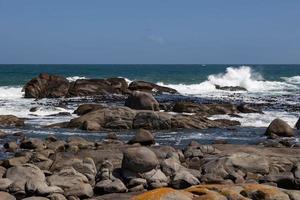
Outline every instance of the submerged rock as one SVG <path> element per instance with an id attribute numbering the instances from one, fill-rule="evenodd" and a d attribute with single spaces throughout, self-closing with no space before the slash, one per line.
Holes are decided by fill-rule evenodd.
<path id="1" fill-rule="evenodd" d="M 219 90 L 235 91 L 247 91 L 247 89 L 243 87 L 239 86 L 225 86 L 215 85 L 215 88 Z"/>

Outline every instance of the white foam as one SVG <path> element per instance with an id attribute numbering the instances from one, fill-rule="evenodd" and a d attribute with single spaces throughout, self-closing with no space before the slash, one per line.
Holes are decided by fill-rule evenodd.
<path id="1" fill-rule="evenodd" d="M 288 83 L 295 84 L 300 84 L 300 76 L 295 76 L 291 77 L 280 77 Z"/>
<path id="2" fill-rule="evenodd" d="M 1 99 L 10 98 L 21 98 L 23 96 L 22 87 L 17 87 L 19 86 L 14 87 L 2 86 L 0 88 L 0 97 Z"/>
<path id="3" fill-rule="evenodd" d="M 209 118 L 212 119 L 225 119 L 236 120 L 240 122 L 241 126 L 248 127 L 268 127 L 269 125 L 274 119 L 279 118 L 285 121 L 292 127 L 294 127 L 299 117 L 297 113 L 293 113 L 282 111 L 265 111 L 264 114 L 255 113 L 243 114 L 238 114 L 243 117 L 242 118 L 229 116 L 227 115 L 215 115 Z"/>
<path id="4" fill-rule="evenodd" d="M 273 81 L 264 81 L 262 76 L 258 73 L 253 71 L 250 66 L 241 66 L 237 68 L 231 67 L 227 68 L 225 73 L 210 75 L 208 76 L 207 80 L 201 83 L 197 84 L 189 84 L 191 85 L 183 84 L 165 84 L 161 82 L 157 84 L 164 86 L 169 87 L 176 89 L 179 92 L 183 94 L 191 94 L 193 95 L 207 93 L 224 93 L 229 91 L 221 91 L 216 89 L 214 85 L 227 86 L 238 86 L 242 87 L 246 89 L 250 92 L 255 92 L 278 91 L 283 91 L 287 89 L 297 89 L 298 87 L 294 85 L 285 82 Z"/>
<path id="5" fill-rule="evenodd" d="M 82 76 L 71 76 L 73 77 L 68 77 L 66 78 L 67 80 L 72 82 L 77 80 L 80 79 L 86 79 L 86 77 Z"/>

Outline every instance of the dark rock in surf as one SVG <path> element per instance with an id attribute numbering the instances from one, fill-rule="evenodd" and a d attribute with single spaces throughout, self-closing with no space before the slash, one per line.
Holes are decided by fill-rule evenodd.
<path id="1" fill-rule="evenodd" d="M 66 96 L 68 92 L 69 88 L 69 81 L 65 78 L 61 76 L 54 75 L 50 75 L 45 73 L 44 74 L 40 74 L 38 77 L 34 78 L 25 85 L 23 89 L 25 92 L 25 98 L 57 98 Z"/>
<path id="2" fill-rule="evenodd" d="M 142 81 L 134 81 L 130 83 L 128 89 L 134 91 L 139 90 L 137 91 L 142 91 L 156 94 L 160 94 L 165 93 L 174 94 L 179 93 L 174 89 L 162 86 L 160 86 L 156 84 L 150 82 Z"/>
<path id="3" fill-rule="evenodd" d="M 74 114 L 81 115 L 83 115 L 87 113 L 95 110 L 104 108 L 106 106 L 104 106 L 100 104 L 83 104 L 79 106 L 74 112 Z"/>
<path id="4" fill-rule="evenodd" d="M 255 108 L 248 104 L 239 104 L 241 105 L 237 106 L 238 111 L 240 111 L 242 113 L 259 113 L 263 114 L 262 110 L 257 108 Z"/>
<path id="5" fill-rule="evenodd" d="M 137 92 L 134 92 L 127 98 L 125 102 L 125 106 L 126 106 L 133 109 L 142 110 L 149 110 L 158 111 L 159 109 L 159 104 L 157 101 L 151 94 L 143 92 L 135 91 Z"/>
<path id="6" fill-rule="evenodd" d="M 110 94 L 123 94 L 127 93 L 128 84 L 127 83 L 124 78 L 111 78 L 107 79 L 79 79 L 75 81 L 75 82 L 71 84 L 68 93 L 68 97 L 87 96 L 105 95 Z"/>
<path id="7" fill-rule="evenodd" d="M 299 118 L 295 126 L 296 129 L 299 130 L 300 130 L 300 118 Z"/>
<path id="8" fill-rule="evenodd" d="M 247 91 L 247 89 L 243 87 L 239 86 L 225 86 L 215 85 L 216 89 L 220 90 L 233 91 Z"/>
<path id="9" fill-rule="evenodd" d="M 276 136 L 285 137 L 292 137 L 294 136 L 294 132 L 293 128 L 292 128 L 284 121 L 278 118 L 274 120 L 273 120 L 270 124 L 265 133 L 265 135 L 269 136 L 270 137 Z"/>

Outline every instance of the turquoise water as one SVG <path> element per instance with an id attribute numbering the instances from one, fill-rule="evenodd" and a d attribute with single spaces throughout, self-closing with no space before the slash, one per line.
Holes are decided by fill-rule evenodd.
<path id="1" fill-rule="evenodd" d="M 22 85 L 32 78 L 40 73 L 45 72 L 53 74 L 59 74 L 68 77 L 81 76 L 79 77 L 94 78 L 117 77 L 125 77 L 131 80 L 144 80 L 154 82 L 162 82 L 166 84 L 193 84 L 205 81 L 209 75 L 215 74 L 224 73 L 228 67 L 232 66 L 237 68 L 241 65 L 228 65 L 230 64 L 222 65 L 44 65 L 0 65 L 0 86 Z M 282 81 L 282 77 L 291 77 L 300 75 L 300 65 L 246 65 L 251 67 L 251 69 L 262 76 L 264 80 L 277 81 Z"/>

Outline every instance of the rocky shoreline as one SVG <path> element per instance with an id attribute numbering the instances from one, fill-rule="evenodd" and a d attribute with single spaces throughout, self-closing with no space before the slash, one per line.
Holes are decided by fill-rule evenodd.
<path id="1" fill-rule="evenodd" d="M 59 200 L 96 199 L 100 200 L 121 199 L 152 200 L 156 199 L 167 200 L 199 200 L 203 199 L 228 200 L 245 200 L 249 199 L 276 200 L 295 200 L 300 199 L 300 163 L 300 144 L 291 140 L 297 133 L 300 128 L 300 119 L 295 125 L 295 129 L 280 119 L 274 119 L 265 132 L 266 140 L 258 145 L 233 145 L 221 140 L 216 140 L 211 144 L 201 144 L 192 140 L 187 146 L 180 148 L 156 144 L 154 130 L 199 130 L 211 128 L 233 128 L 240 125 L 238 121 L 226 119 L 209 119 L 215 115 L 228 115 L 236 118 L 245 113 L 256 113 L 263 114 L 262 108 L 255 104 L 251 105 L 243 103 L 202 103 L 190 101 L 167 101 L 161 102 L 157 100 L 157 94 L 177 94 L 176 90 L 143 81 L 135 81 L 128 84 L 123 78 L 93 79 L 83 79 L 71 82 L 61 76 L 42 74 L 27 83 L 24 87 L 25 98 L 60 98 L 67 102 L 69 97 L 92 97 L 115 103 L 83 103 L 80 99 L 75 102 L 77 108 L 74 112 L 77 116 L 69 121 L 46 125 L 46 129 L 80 129 L 86 132 L 97 133 L 101 131 L 109 132 L 104 140 L 92 141 L 82 137 L 72 136 L 64 140 L 52 135 L 45 138 L 31 138 L 24 134 L 19 132 L 9 135 L 12 139 L 4 144 L 1 151 L 10 155 L 6 158 L 0 161 L 0 199 L 7 200 L 21 199 L 32 200 Z M 26 127 L 26 120 L 12 115 L 0 115 L 0 127 Z M 135 130 L 135 135 L 128 141 L 121 141 L 115 131 L 121 132 L 126 130 Z M 230 90 L 243 90 L 243 88 L 233 88 L 227 87 L 219 89 Z M 7 133 L 0 131 L 0 138 L 8 137 Z M 30 112 L 34 114 L 37 109 L 31 107 Z M 65 115 L 70 113 L 60 113 Z"/>

